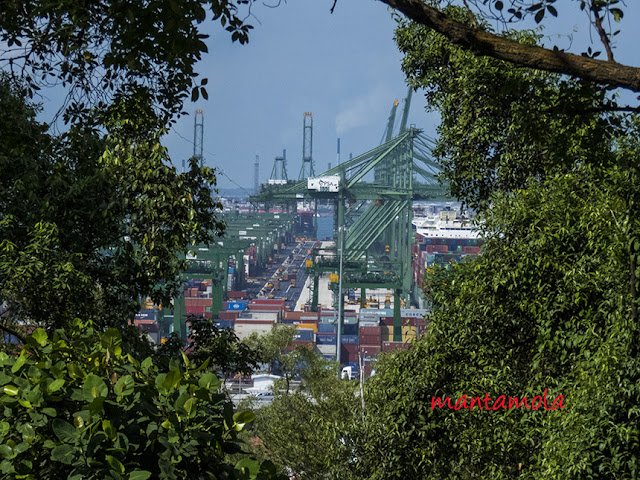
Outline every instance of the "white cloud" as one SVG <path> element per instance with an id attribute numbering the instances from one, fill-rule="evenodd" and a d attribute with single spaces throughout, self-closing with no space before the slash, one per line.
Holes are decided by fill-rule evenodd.
<path id="1" fill-rule="evenodd" d="M 393 100 L 392 93 L 381 85 L 380 85 L 353 100 L 343 109 L 336 116 L 336 133 L 340 136 L 355 128 L 363 127 L 374 125 L 379 128 L 382 133 L 385 124 L 381 124 L 381 118 L 386 120 L 385 111 L 387 116 L 391 108 Z"/>

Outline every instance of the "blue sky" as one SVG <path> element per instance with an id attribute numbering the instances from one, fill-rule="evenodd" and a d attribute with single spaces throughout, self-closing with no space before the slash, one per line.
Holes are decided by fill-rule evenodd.
<path id="1" fill-rule="evenodd" d="M 222 169 L 218 184 L 222 188 L 236 188 L 238 184 L 250 191 L 253 185 L 253 166 L 256 153 L 260 155 L 260 181 L 264 182 L 270 175 L 274 159 L 286 147 L 289 177 L 297 179 L 301 167 L 303 114 L 309 110 L 314 115 L 313 154 L 317 174 L 327 169 L 328 162 L 336 163 L 336 139 L 340 136 L 342 159 L 365 152 L 380 143 L 393 102 L 406 96 L 407 89 L 401 67 L 402 57 L 393 40 L 395 21 L 386 5 L 377 0 L 339 0 L 334 13 L 330 14 L 331 0 L 289 0 L 269 9 L 260 2 L 254 5 L 250 42 L 246 46 L 231 42 L 230 35 L 216 23 L 208 22 L 204 24 L 209 52 L 198 65 L 198 72 L 208 79 L 209 101 L 187 102 L 184 109 L 191 114 L 179 119 L 164 141 L 176 166 L 193 154 L 193 112 L 198 109 L 204 110 L 204 133 L 205 165 Z M 590 32 L 586 15 L 578 9 L 579 1 L 564 1 L 557 4 L 559 19 L 544 19 L 545 46 L 556 45 L 578 54 L 590 44 L 597 50 L 602 50 L 596 32 Z M 640 6 L 628 2 L 614 51 L 617 62 L 640 67 Z M 418 91 L 413 97 L 410 121 L 433 138 L 438 121 L 437 113 L 426 113 L 424 96 Z M 43 98 L 45 106 L 41 119 L 49 122 L 58 105 L 56 91 Z M 626 94 L 624 99 L 636 105 L 635 95 Z M 516 26 L 520 28 L 537 26 L 530 23 Z"/>
<path id="2" fill-rule="evenodd" d="M 260 155 L 260 181 L 264 182 L 270 175 L 274 157 L 286 147 L 289 177 L 297 178 L 301 166 L 303 113 L 310 110 L 314 116 L 313 155 L 317 172 L 326 170 L 328 162 L 336 162 L 336 139 L 340 136 L 342 159 L 365 152 L 380 142 L 393 101 L 397 98 L 402 101 L 406 94 L 405 79 L 400 67 L 402 58 L 393 40 L 395 23 L 387 6 L 376 0 L 339 0 L 334 13 L 330 14 L 331 0 L 291 0 L 271 10 L 258 3 L 254 10 L 256 18 L 248 45 L 233 44 L 223 29 L 210 27 L 209 50 L 198 69 L 209 81 L 209 100 L 187 104 L 186 111 L 193 112 L 196 108 L 204 110 L 204 143 L 206 164 L 220 168 L 238 184 L 250 190 L 253 184 L 253 165 L 256 153 Z M 595 34 L 590 34 L 585 14 L 577 9 L 578 2 L 564 2 L 558 21 L 545 19 L 545 42 L 578 53 L 594 38 L 596 49 L 601 49 Z M 640 18 L 638 7 L 629 6 L 625 11 L 621 33 L 617 38 L 616 60 L 640 67 L 640 36 L 637 28 Z M 180 119 L 165 141 L 176 164 L 192 154 L 193 119 L 191 115 Z M 410 121 L 433 137 L 438 119 L 437 114 L 425 112 L 425 98 L 418 92 L 413 97 Z M 226 176 L 219 175 L 219 187 L 224 188 L 236 187 Z"/>
<path id="3" fill-rule="evenodd" d="M 235 182 L 249 189 L 253 184 L 253 166 L 256 153 L 260 154 L 260 180 L 265 181 L 270 175 L 274 158 L 286 147 L 289 178 L 297 178 L 301 167 L 302 149 L 303 113 L 309 111 L 313 113 L 313 155 L 317 172 L 326 170 L 328 162 L 336 162 L 336 138 L 341 137 L 341 156 L 344 161 L 350 153 L 360 154 L 379 144 L 394 100 L 405 98 L 407 89 L 400 67 L 401 57 L 393 41 L 394 22 L 386 5 L 374 0 L 340 0 L 334 13 L 330 14 L 331 1 L 291 0 L 272 10 L 258 4 L 254 11 L 261 24 L 254 19 L 249 45 L 232 44 L 227 33 L 218 28 L 210 32 L 209 52 L 198 69 L 208 80 L 209 100 L 188 104 L 186 110 L 192 113 L 196 108 L 204 110 L 204 144 L 206 165 L 222 168 Z M 180 119 L 165 142 L 176 164 L 193 153 L 193 115 Z M 410 122 L 434 134 L 437 116 L 424 114 L 425 103 L 421 95 L 413 95 Z M 227 178 L 219 175 L 219 187 L 236 187 Z"/>

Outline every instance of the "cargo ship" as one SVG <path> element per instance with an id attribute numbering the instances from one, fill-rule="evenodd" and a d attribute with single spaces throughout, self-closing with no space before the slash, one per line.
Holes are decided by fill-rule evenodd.
<path id="1" fill-rule="evenodd" d="M 428 215 L 416 215 L 412 221 L 415 232 L 415 241 L 412 245 L 412 260 L 414 292 L 414 298 L 419 298 L 418 307 L 424 307 L 424 298 L 421 294 L 422 283 L 426 270 L 434 265 L 452 263 L 462 261 L 468 256 L 479 255 L 484 240 L 480 231 L 476 228 L 472 216 L 466 212 L 462 212 L 459 208 L 454 210 L 451 205 L 430 205 Z"/>

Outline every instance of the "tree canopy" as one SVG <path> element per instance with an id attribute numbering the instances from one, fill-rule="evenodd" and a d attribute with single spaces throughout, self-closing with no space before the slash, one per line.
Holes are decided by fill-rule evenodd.
<path id="1" fill-rule="evenodd" d="M 605 113 L 598 105 L 606 98 L 601 86 L 473 53 L 430 28 L 402 20 L 395 37 L 405 56 L 403 67 L 415 87 L 423 87 L 432 106 L 442 114 L 436 153 L 445 166 L 444 174 L 461 200 L 480 208 L 481 228 L 486 240 L 481 256 L 444 268 L 435 268 L 425 279 L 425 292 L 431 304 L 428 333 L 405 351 L 381 358 L 365 392 L 367 430 L 360 430 L 353 448 L 359 478 L 488 478 L 497 479 L 560 478 L 636 478 L 640 447 L 637 421 L 639 332 L 637 287 L 640 226 L 638 222 L 638 116 Z M 564 410 L 501 408 L 494 410 L 433 408 L 433 398 L 481 397 L 533 397 L 545 394 L 553 399 L 563 394 Z M 449 9 L 443 13 L 476 29 L 466 8 Z M 509 32 L 504 38 L 526 45 L 537 42 L 532 34 Z"/>
<path id="2" fill-rule="evenodd" d="M 4 2 L 0 17 L 0 67 L 24 82 L 28 96 L 32 97 L 41 89 L 57 84 L 69 90 L 62 112 L 66 120 L 101 123 L 100 115 L 119 98 L 144 91 L 153 110 L 166 122 L 180 113 L 185 98 L 207 97 L 205 78 L 197 82 L 196 63 L 208 49 L 200 25 L 209 18 L 220 23 L 231 35 L 233 41 L 246 44 L 251 26 L 246 21 L 252 0 L 199 0 L 193 1 L 155 0 L 141 3 L 116 0 L 105 2 L 51 2 L 38 0 Z"/>
<path id="3" fill-rule="evenodd" d="M 79 125 L 58 136 L 49 135 L 45 126 L 35 120 L 35 107 L 24 100 L 24 90 L 6 77 L 0 83 L 0 106 L 5 114 L 0 121 L 0 239 L 0 298 L 8 304 L 5 318 L 19 318 L 41 324 L 61 326 L 78 317 L 112 325 L 126 324 L 137 304 L 139 296 L 150 296 L 159 303 L 169 304 L 169 298 L 179 289 L 178 274 L 184 267 L 184 255 L 192 242 L 210 242 L 224 227 L 214 216 L 220 205 L 211 195 L 215 177 L 212 171 L 193 162 L 188 172 L 178 175 L 160 141 L 164 128 L 143 98 L 124 98 L 110 108 L 105 135 Z"/>

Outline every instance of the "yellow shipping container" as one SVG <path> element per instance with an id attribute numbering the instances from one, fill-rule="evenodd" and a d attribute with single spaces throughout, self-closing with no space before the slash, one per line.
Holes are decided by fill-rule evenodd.
<path id="1" fill-rule="evenodd" d="M 330 283 L 338 283 L 339 281 L 339 275 L 335 274 L 331 273 L 333 274 L 330 274 Z"/>
<path id="2" fill-rule="evenodd" d="M 390 342 L 394 341 L 394 328 L 393 326 L 381 325 L 381 340 L 384 342 Z"/>
<path id="3" fill-rule="evenodd" d="M 312 267 L 313 265 L 313 261 L 311 260 L 306 260 L 305 264 L 307 268 L 308 267 Z"/>
<path id="4" fill-rule="evenodd" d="M 406 343 L 406 342 L 415 340 L 416 336 L 416 327 L 414 326 L 402 326 L 402 341 Z"/>
<path id="5" fill-rule="evenodd" d="M 299 329 L 312 329 L 316 334 L 317 332 L 317 324 L 303 324 L 301 323 L 297 325 L 298 330 Z"/>

